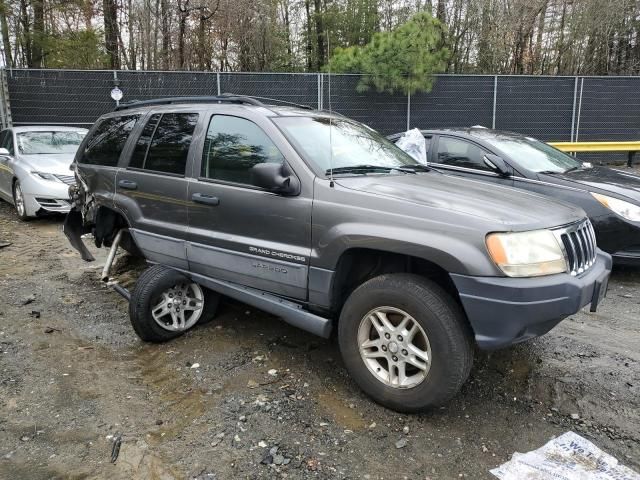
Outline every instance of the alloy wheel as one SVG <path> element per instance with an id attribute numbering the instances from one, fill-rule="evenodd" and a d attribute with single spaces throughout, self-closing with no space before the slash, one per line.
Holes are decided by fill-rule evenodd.
<path id="1" fill-rule="evenodd" d="M 424 381 L 429 372 L 432 360 L 429 340 L 424 330 L 416 320 L 408 313 L 398 308 L 387 306 L 382 306 L 374 309 L 365 315 L 360 322 L 357 339 L 361 358 L 371 373 L 380 381 L 389 387 L 405 389 L 414 387 Z"/>
<path id="2" fill-rule="evenodd" d="M 173 286 L 162 293 L 157 301 L 154 305 L 151 311 L 153 318 L 158 325 L 163 328 L 170 331 L 186 331 L 197 323 L 202 313 L 204 305 L 204 295 L 201 287 L 195 283 L 182 283 Z"/>

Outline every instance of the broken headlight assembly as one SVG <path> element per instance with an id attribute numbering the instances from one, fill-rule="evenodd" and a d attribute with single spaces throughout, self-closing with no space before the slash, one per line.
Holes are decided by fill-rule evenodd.
<path id="1" fill-rule="evenodd" d="M 486 238 L 486 243 L 490 256 L 503 273 L 510 277 L 532 277 L 563 273 L 567 271 L 567 263 L 562 249 L 552 231 L 545 229 L 525 232 L 505 233 L 491 233 Z"/>
<path id="2" fill-rule="evenodd" d="M 591 195 L 602 204 L 602 205 L 611 210 L 615 213 L 630 221 L 640 222 L 640 206 L 612 197 L 596 193 L 591 192 Z"/>
<path id="3" fill-rule="evenodd" d="M 31 174 L 34 175 L 39 178 L 44 180 L 55 181 L 60 181 L 56 176 L 50 173 L 35 171 L 31 171 Z"/>

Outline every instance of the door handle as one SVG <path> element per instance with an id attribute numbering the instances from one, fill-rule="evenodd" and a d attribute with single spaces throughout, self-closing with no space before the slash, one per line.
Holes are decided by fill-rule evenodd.
<path id="1" fill-rule="evenodd" d="M 200 193 L 194 193 L 192 196 L 192 201 L 196 202 L 194 203 L 199 203 L 209 205 L 216 206 L 220 204 L 218 197 L 213 196 Z"/>
<path id="2" fill-rule="evenodd" d="M 125 189 L 132 190 L 136 190 L 138 186 L 136 182 L 129 180 L 123 179 L 118 181 L 118 186 Z"/>

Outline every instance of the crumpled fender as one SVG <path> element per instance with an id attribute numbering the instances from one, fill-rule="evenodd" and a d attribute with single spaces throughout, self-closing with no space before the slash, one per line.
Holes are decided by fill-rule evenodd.
<path id="1" fill-rule="evenodd" d="M 63 231 L 73 248 L 79 252 L 83 260 L 90 262 L 96 260 L 89 251 L 82 240 L 82 235 L 91 232 L 91 227 L 84 225 L 82 213 L 74 206 L 66 216 L 63 226 Z"/>

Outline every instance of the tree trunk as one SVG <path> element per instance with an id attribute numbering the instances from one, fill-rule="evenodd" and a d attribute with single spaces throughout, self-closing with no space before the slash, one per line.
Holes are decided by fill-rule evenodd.
<path id="1" fill-rule="evenodd" d="M 134 27 L 134 20 L 132 0 L 128 0 L 128 19 L 129 41 L 129 58 L 130 62 L 129 65 L 132 70 L 135 70 L 137 67 L 137 62 L 136 55 L 137 57 L 135 36 Z"/>
<path id="2" fill-rule="evenodd" d="M 312 27 L 310 11 L 310 0 L 305 0 L 306 24 L 307 33 L 306 38 L 307 69 L 308 71 L 312 71 L 314 69 L 313 56 L 312 31 Z"/>
<path id="3" fill-rule="evenodd" d="M 22 39 L 21 37 L 22 48 L 23 64 L 31 65 L 32 61 L 32 44 L 28 6 L 28 0 L 20 0 L 20 23 L 22 27 Z"/>
<path id="4" fill-rule="evenodd" d="M 178 47 L 178 64 L 180 70 L 185 70 L 185 37 L 187 25 L 187 21 L 189 14 L 188 3 L 189 5 L 189 0 L 185 0 L 184 8 L 178 2 L 179 16 L 179 24 Z"/>
<path id="5" fill-rule="evenodd" d="M 316 61 L 317 70 L 320 70 L 325 63 L 326 63 L 325 34 L 323 22 L 322 0 L 314 0 L 314 12 L 316 31 L 317 44 Z"/>
<path id="6" fill-rule="evenodd" d="M 109 68 L 114 69 L 119 69 L 120 67 L 118 41 L 118 21 L 117 17 L 118 9 L 117 4 L 115 0 L 103 0 L 103 1 L 105 36 L 105 45 L 109 59 Z"/>
<path id="7" fill-rule="evenodd" d="M 43 67 L 43 44 L 45 32 L 44 31 L 44 5 L 43 0 L 32 0 L 33 16 L 32 54 L 31 59 L 30 68 L 39 68 Z"/>
<path id="8" fill-rule="evenodd" d="M 161 19 L 162 41 L 162 64 L 164 70 L 169 70 L 170 66 L 170 43 L 169 16 L 170 14 L 168 6 L 168 0 L 161 0 Z"/>
<path id="9" fill-rule="evenodd" d="M 4 1 L 0 1 L 0 26 L 2 37 L 3 45 L 5 56 L 5 65 L 10 68 L 14 66 L 11 49 L 11 45 L 7 20 L 7 7 Z"/>

